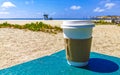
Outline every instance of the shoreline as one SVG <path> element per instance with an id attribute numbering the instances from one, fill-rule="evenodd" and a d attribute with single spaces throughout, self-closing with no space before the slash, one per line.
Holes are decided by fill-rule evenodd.
<path id="1" fill-rule="evenodd" d="M 19 24 L 19 25 L 23 25 L 28 23 L 36 23 L 36 22 L 42 22 L 46 24 L 48 24 L 53 26 L 59 26 L 60 27 L 63 22 L 63 21 L 72 21 L 72 20 L 0 20 L 0 24 L 4 23 L 4 22 L 10 23 L 10 24 Z M 98 25 L 105 25 L 105 24 L 98 24 Z M 113 24 L 106 24 L 106 25 L 113 25 Z M 111 21 L 108 21 L 106 20 L 106 22 L 111 22 Z M 115 24 L 114 25 L 115 25 Z"/>
<path id="2" fill-rule="evenodd" d="M 64 20 L 0 20 L 0 24 L 4 23 L 5 22 L 12 24 L 18 24 L 23 25 L 27 23 L 31 23 L 34 22 L 32 23 L 38 22 L 42 22 L 46 24 L 49 24 L 55 26 L 60 26 Z"/>

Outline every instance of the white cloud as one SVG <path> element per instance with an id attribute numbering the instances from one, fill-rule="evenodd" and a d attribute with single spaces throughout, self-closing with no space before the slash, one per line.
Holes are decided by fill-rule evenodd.
<path id="1" fill-rule="evenodd" d="M 0 14 L 5 15 L 11 14 L 8 12 L 0 12 Z"/>
<path id="2" fill-rule="evenodd" d="M 78 10 L 82 7 L 80 6 L 78 6 L 74 5 L 69 8 L 72 10 Z"/>
<path id="3" fill-rule="evenodd" d="M 94 12 L 103 12 L 103 11 L 106 11 L 112 9 L 116 4 L 111 2 L 111 0 L 104 0 L 100 2 L 101 7 L 98 7 L 93 10 Z M 101 8 L 102 7 L 102 8 Z"/>
<path id="4" fill-rule="evenodd" d="M 94 12 L 102 12 L 106 10 L 104 9 L 100 9 L 102 8 L 98 7 L 94 9 Z"/>
<path id="5" fill-rule="evenodd" d="M 5 2 L 0 6 L 3 8 L 7 8 L 16 7 L 16 5 L 11 2 Z"/>
<path id="6" fill-rule="evenodd" d="M 105 5 L 106 9 L 110 9 L 115 6 L 115 3 L 106 3 Z"/>

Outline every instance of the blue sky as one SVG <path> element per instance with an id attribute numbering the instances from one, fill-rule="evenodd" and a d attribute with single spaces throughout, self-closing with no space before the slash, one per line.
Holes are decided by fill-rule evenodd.
<path id="1" fill-rule="evenodd" d="M 78 18 L 92 16 L 90 17 L 94 16 L 109 15 L 120 15 L 120 0 L 0 0 L 0 18 L 42 18 L 44 13 L 50 14 L 49 15 L 49 17 L 58 18 Z"/>

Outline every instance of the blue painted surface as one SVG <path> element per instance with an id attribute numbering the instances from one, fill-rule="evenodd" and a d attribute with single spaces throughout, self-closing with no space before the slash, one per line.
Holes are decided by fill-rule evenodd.
<path id="1" fill-rule="evenodd" d="M 37 59 L 24 63 L 17 65 L 14 66 L 6 69 L 0 70 L 0 75 L 120 75 L 120 58 L 109 56 L 93 52 L 91 52 L 90 57 L 89 64 L 87 66 L 79 68 L 80 67 L 73 67 L 68 65 L 66 61 L 65 52 L 64 50 L 61 51 L 56 53 L 49 56 L 47 56 Z"/>

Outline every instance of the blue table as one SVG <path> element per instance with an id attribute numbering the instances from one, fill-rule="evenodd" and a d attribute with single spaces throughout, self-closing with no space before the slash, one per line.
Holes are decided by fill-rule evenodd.
<path id="1" fill-rule="evenodd" d="M 93 52 L 91 52 L 90 57 L 89 64 L 87 66 L 79 68 L 80 67 L 77 67 L 69 66 L 66 61 L 65 52 L 63 49 L 62 51 L 55 53 L 49 56 L 47 56 L 37 59 L 27 62 L 17 65 L 16 65 L 12 67 L 0 70 L 0 75 L 120 75 L 120 58 L 109 56 Z"/>

